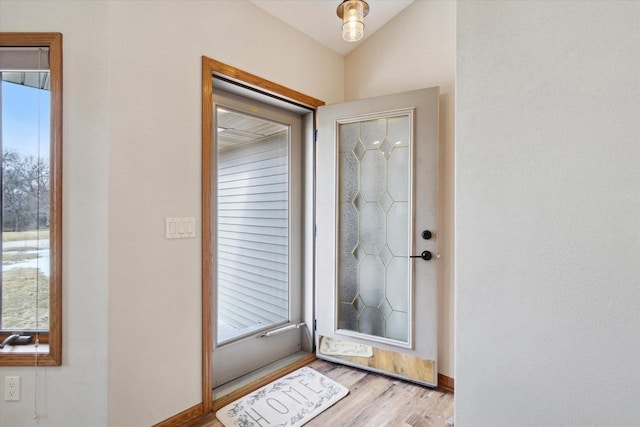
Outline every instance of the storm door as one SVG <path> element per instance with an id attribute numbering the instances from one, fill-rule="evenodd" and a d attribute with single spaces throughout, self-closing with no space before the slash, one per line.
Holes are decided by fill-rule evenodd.
<path id="1" fill-rule="evenodd" d="M 300 350 L 302 329 L 301 317 L 302 305 L 302 219 L 300 215 L 302 199 L 302 174 L 301 117 L 297 114 L 217 89 L 214 95 L 214 156 L 215 173 L 213 179 L 213 279 L 213 387 L 218 386 Z"/>

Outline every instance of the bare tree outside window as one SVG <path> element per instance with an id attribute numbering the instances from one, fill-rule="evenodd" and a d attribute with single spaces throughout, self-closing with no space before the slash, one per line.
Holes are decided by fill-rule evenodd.
<path id="1" fill-rule="evenodd" d="M 2 306 L 0 324 L 3 329 L 34 329 L 47 330 L 49 326 L 49 277 L 48 273 L 49 205 L 49 164 L 47 160 L 30 155 L 21 154 L 14 150 L 4 149 L 2 155 L 2 222 L 3 240 L 2 263 Z M 39 257 L 41 262 L 34 263 Z"/>
<path id="2" fill-rule="evenodd" d="M 41 227 L 48 228 L 49 212 L 49 161 L 29 155 L 23 155 L 11 150 L 4 150 L 2 156 L 3 184 L 2 204 L 3 210 L 3 231 L 9 231 L 18 232 Z"/>

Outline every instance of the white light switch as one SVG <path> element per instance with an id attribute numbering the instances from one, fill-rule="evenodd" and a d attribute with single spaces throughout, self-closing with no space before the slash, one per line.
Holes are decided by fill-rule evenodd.
<path id="1" fill-rule="evenodd" d="M 165 235 L 166 239 L 172 239 L 195 238 L 195 217 L 165 217 Z"/>

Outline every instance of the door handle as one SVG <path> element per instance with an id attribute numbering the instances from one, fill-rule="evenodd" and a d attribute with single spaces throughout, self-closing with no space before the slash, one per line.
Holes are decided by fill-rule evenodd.
<path id="1" fill-rule="evenodd" d="M 302 328 L 300 327 L 305 326 L 307 325 L 304 322 L 297 324 L 292 324 L 279 328 L 278 328 L 264 332 L 257 337 L 260 338 L 268 337 L 280 334 L 286 332 L 290 330 Z"/>
<path id="2" fill-rule="evenodd" d="M 420 255 L 413 255 L 408 257 L 411 258 L 420 258 L 426 261 L 430 260 L 432 257 L 432 253 L 429 251 L 424 250 Z"/>

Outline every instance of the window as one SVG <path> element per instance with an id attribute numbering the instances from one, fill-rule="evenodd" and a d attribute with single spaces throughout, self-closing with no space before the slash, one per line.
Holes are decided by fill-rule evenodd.
<path id="1" fill-rule="evenodd" d="M 61 228 L 62 194 L 61 190 L 62 108 L 62 35 L 58 33 L 0 33 L 0 146 L 2 159 L 0 224 L 2 224 L 2 270 L 0 274 L 0 341 L 7 343 L 0 351 L 0 365 L 37 365 L 52 366 L 61 364 L 61 277 Z"/>

